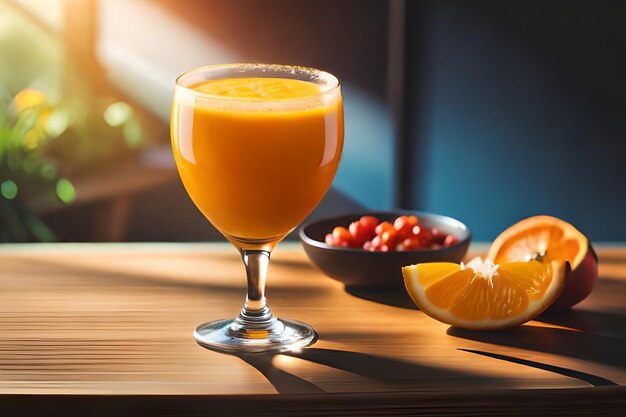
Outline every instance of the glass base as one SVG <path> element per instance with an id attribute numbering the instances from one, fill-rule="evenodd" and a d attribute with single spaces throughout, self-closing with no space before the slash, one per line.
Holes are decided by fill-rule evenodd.
<path id="1" fill-rule="evenodd" d="M 307 324 L 298 321 L 273 318 L 274 324 L 269 329 L 247 330 L 242 330 L 238 324 L 238 319 L 228 319 L 205 323 L 197 327 L 193 334 L 195 341 L 205 348 L 225 353 L 238 354 L 285 351 L 312 345 L 317 339 L 317 335 L 313 328 Z"/>

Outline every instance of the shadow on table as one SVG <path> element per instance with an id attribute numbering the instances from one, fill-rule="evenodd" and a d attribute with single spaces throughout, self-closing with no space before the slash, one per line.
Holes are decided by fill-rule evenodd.
<path id="1" fill-rule="evenodd" d="M 506 387 L 507 381 L 496 378 L 438 367 L 421 365 L 410 362 L 364 353 L 331 349 L 315 348 L 305 348 L 299 351 L 283 352 L 279 354 L 308 361 L 368 378 L 380 383 L 387 384 L 396 388 L 448 388 L 451 381 L 455 381 L 464 386 L 469 383 L 495 385 Z M 325 392 L 312 383 L 276 367 L 272 362 L 276 354 L 251 354 L 238 357 L 258 370 L 263 374 L 279 393 L 299 394 Z"/>
<path id="2" fill-rule="evenodd" d="M 392 289 L 382 289 L 351 286 L 346 286 L 345 291 L 354 296 L 362 299 L 395 307 L 408 309 L 417 310 L 415 303 L 411 299 L 407 292 L 404 288 Z"/>
<path id="3" fill-rule="evenodd" d="M 537 321 L 571 328 L 583 332 L 597 334 L 609 337 L 626 339 L 626 308 L 609 311 L 578 310 L 576 309 L 570 310 L 544 313 L 539 317 L 535 319 Z"/>
<path id="4" fill-rule="evenodd" d="M 616 367 L 626 368 L 626 339 L 608 336 L 583 330 L 579 331 L 575 330 L 542 327 L 530 325 L 525 325 L 510 330 L 495 332 L 484 332 L 465 330 L 453 327 L 448 330 L 448 335 L 493 344 L 519 348 L 585 360 Z"/>
<path id="5" fill-rule="evenodd" d="M 522 365 L 550 372 L 568 377 L 577 379 L 588 383 L 593 386 L 614 386 L 618 384 L 608 379 L 595 375 L 568 368 L 552 365 L 545 363 L 497 353 L 484 351 L 482 350 L 458 348 L 458 350 L 499 360 Z"/>

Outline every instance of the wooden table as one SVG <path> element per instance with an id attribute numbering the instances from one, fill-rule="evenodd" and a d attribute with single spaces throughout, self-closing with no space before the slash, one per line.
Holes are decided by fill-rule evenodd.
<path id="1" fill-rule="evenodd" d="M 236 315 L 244 299 L 243 267 L 236 251 L 225 244 L 73 244 L 6 246 L 0 248 L 0 416 L 63 410 L 62 415 L 239 415 L 255 408 L 258 415 L 407 415 L 415 412 L 505 415 L 552 414 L 626 415 L 626 284 L 626 247 L 599 246 L 600 277 L 592 296 L 570 312 L 545 315 L 518 328 L 501 332 L 473 332 L 458 330 L 431 319 L 413 307 L 405 294 L 373 293 L 350 294 L 311 265 L 298 245 L 285 243 L 274 252 L 268 284 L 269 305 L 277 315 L 309 322 L 318 331 L 320 339 L 313 347 L 281 355 L 230 356 L 202 349 L 191 338 L 192 329 L 201 322 Z M 473 253 L 484 251 L 484 246 L 473 246 Z"/>

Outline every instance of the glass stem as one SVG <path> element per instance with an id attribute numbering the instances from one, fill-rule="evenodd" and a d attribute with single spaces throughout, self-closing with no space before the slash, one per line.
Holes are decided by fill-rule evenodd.
<path id="1" fill-rule="evenodd" d="M 267 307 L 266 299 L 264 295 L 265 291 L 266 280 L 270 257 L 270 253 L 262 250 L 251 250 L 247 251 L 243 250 L 241 254 L 246 269 L 247 279 L 247 295 L 244 307 L 244 310 L 251 311 L 260 311 Z"/>
<path id="2" fill-rule="evenodd" d="M 246 300 L 243 308 L 231 327 L 231 334 L 237 337 L 250 338 L 268 337 L 269 333 L 280 333 L 282 324 L 281 322 L 274 318 L 267 304 L 265 296 L 265 286 L 270 257 L 270 252 L 262 250 L 242 250 L 241 253 L 246 270 L 248 287 Z"/>

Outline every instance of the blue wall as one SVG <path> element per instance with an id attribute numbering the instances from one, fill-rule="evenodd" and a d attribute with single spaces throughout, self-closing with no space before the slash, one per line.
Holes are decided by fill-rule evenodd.
<path id="1" fill-rule="evenodd" d="M 410 128 L 414 163 L 412 205 L 416 208 L 452 215 L 466 222 L 474 231 L 476 240 L 490 240 L 511 223 L 533 214 L 550 214 L 569 220 L 593 240 L 626 240 L 626 93 L 625 32 L 623 19 L 615 17 L 612 9 L 592 6 L 600 2 L 582 2 L 590 7 L 559 8 L 557 2 L 469 2 L 431 1 L 409 8 L 409 72 L 414 81 L 410 92 L 413 105 Z"/>
<path id="2" fill-rule="evenodd" d="M 333 187 L 358 203 L 366 207 L 376 209 L 389 209 L 393 206 L 394 178 L 394 149 L 395 145 L 393 127 L 389 112 L 383 101 L 360 88 L 348 82 L 342 84 L 342 92 L 344 101 L 345 125 L 345 133 L 344 148 L 340 165 L 336 176 L 333 182 Z"/>

